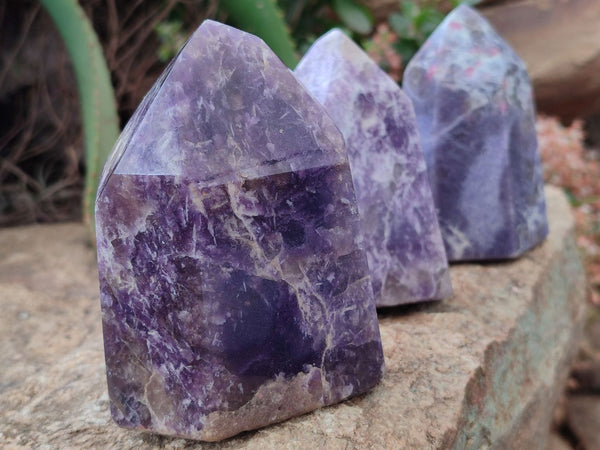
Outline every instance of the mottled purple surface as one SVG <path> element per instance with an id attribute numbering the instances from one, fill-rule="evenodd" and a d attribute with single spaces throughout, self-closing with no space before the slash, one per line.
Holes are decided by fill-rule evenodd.
<path id="1" fill-rule="evenodd" d="M 501 259 L 517 257 L 543 240 L 548 233 L 540 158 L 538 153 L 535 126 L 535 113 L 530 82 L 524 64 L 507 44 L 477 12 L 466 6 L 460 6 L 449 14 L 406 67 L 403 84 L 406 94 L 413 100 L 443 237 L 449 260 Z"/>
<path id="2" fill-rule="evenodd" d="M 419 301 L 448 298 L 452 293 L 447 260 L 439 228 L 412 104 L 396 83 L 385 74 L 354 42 L 339 30 L 332 30 L 313 44 L 295 71 L 297 77 L 312 94 L 323 104 L 345 137 L 354 181 L 377 306 L 389 306 Z"/>
<path id="3" fill-rule="evenodd" d="M 340 401 L 371 389 L 382 377 L 383 358 L 366 257 L 362 247 L 358 213 L 343 138 L 329 118 L 260 39 L 209 20 L 199 28 L 144 101 L 128 125 L 105 168 L 96 204 L 98 256 L 108 383 L 113 419 L 123 427 L 204 440 L 217 440 Z"/>

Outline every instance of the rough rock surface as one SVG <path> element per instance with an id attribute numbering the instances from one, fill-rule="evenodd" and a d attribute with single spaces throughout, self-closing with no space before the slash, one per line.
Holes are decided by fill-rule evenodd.
<path id="1" fill-rule="evenodd" d="M 382 379 L 383 355 L 360 221 L 344 139 L 321 105 L 309 94 L 261 39 L 217 22 L 205 21 L 194 33 L 131 119 L 116 145 L 103 174 L 96 203 L 96 225 L 104 340 L 112 416 L 123 427 L 195 439 L 216 441 L 365 393 Z"/>
<path id="2" fill-rule="evenodd" d="M 568 424 L 573 433 L 583 449 L 588 450 L 600 450 L 600 402 L 597 395 L 587 395 L 572 395 L 568 398 L 567 405 L 567 416 Z"/>
<path id="3" fill-rule="evenodd" d="M 404 91 L 413 101 L 442 234 L 449 261 L 514 258 L 541 242 L 548 232 L 543 192 L 542 170 L 536 136 L 534 107 L 531 88 L 526 69 L 519 58 L 483 17 L 470 7 L 462 5 L 453 10 L 436 29 L 407 66 L 403 81 Z"/>
<path id="4" fill-rule="evenodd" d="M 547 192 L 551 232 L 547 240 L 519 260 L 497 264 L 462 264 L 450 268 L 456 296 L 446 302 L 393 309 L 380 316 L 382 337 L 387 366 L 383 382 L 367 395 L 216 444 L 208 444 L 162 437 L 121 429 L 110 420 L 103 359 L 97 277 L 93 250 L 86 245 L 84 226 L 72 224 L 0 230 L 0 445 L 4 448 L 29 448 L 45 445 L 52 448 L 192 448 L 205 449 L 228 448 L 263 449 L 323 448 L 332 449 L 367 448 L 545 448 L 553 406 L 560 393 L 579 337 L 585 310 L 585 280 L 573 236 L 573 222 L 566 199 L 559 191 L 551 187 Z"/>
<path id="5" fill-rule="evenodd" d="M 573 450 L 573 447 L 560 435 L 555 432 L 552 432 L 549 437 L 546 450 Z"/>
<path id="6" fill-rule="evenodd" d="M 324 107 L 345 137 L 373 286 L 377 306 L 389 306 L 450 297 L 452 292 L 448 270 L 448 263 L 439 227 L 412 103 L 395 82 L 372 61 L 367 54 L 339 29 L 334 29 L 317 40 L 306 53 L 295 70 L 296 76 L 308 90 Z"/>
<path id="7" fill-rule="evenodd" d="M 481 13 L 486 16 L 497 30 L 511 45 L 527 65 L 534 89 L 538 110 L 545 113 L 559 116 L 567 120 L 577 117 L 583 117 L 600 112 L 600 50 L 600 2 L 596 0 L 515 0 L 509 1 L 491 2 L 480 9 Z"/>

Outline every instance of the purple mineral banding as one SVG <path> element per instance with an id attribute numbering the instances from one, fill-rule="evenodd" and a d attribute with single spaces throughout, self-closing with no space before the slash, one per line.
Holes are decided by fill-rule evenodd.
<path id="1" fill-rule="evenodd" d="M 96 202 L 97 241 L 106 364 L 112 417 L 122 427 L 188 438 L 215 441 L 313 410 L 368 391 L 382 379 L 383 357 L 366 255 L 363 248 L 358 211 L 343 137 L 325 112 L 259 38 L 208 20 L 200 26 L 144 100 L 125 129 L 105 167 Z"/>
<path id="2" fill-rule="evenodd" d="M 449 297 L 452 293 L 447 260 L 434 206 L 412 103 L 395 82 L 390 78 L 342 31 L 334 29 L 316 41 L 300 62 L 295 72 L 298 79 L 323 105 L 345 137 L 362 224 L 377 306 L 390 306 L 428 300 L 437 300 Z"/>
<path id="3" fill-rule="evenodd" d="M 535 125 L 535 111 L 529 78 L 524 64 L 508 45 L 476 11 L 466 6 L 460 6 L 448 15 L 406 67 L 403 84 L 404 90 L 414 103 L 434 198 L 439 214 L 440 226 L 450 261 L 514 258 L 541 242 L 548 233 L 540 158 L 538 153 Z"/>

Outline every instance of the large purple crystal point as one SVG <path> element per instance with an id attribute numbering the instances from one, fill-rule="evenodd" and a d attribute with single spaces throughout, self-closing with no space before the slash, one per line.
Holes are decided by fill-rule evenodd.
<path id="1" fill-rule="evenodd" d="M 377 306 L 389 306 L 419 301 L 447 298 L 452 293 L 446 257 L 433 202 L 413 109 L 411 102 L 392 79 L 387 76 L 352 40 L 339 30 L 332 30 L 315 43 L 301 61 L 296 70 L 297 77 L 324 106 L 342 132 L 346 140 L 366 245 Z"/>
<path id="2" fill-rule="evenodd" d="M 362 248 L 358 213 L 343 137 L 319 104 L 302 87 L 260 39 L 209 20 L 198 29 L 143 102 L 127 126 L 104 170 L 96 206 L 100 282 L 109 394 L 113 419 L 124 427 L 204 440 L 217 440 L 315 409 L 367 391 L 382 378 L 383 357 L 366 256 Z"/>
<path id="3" fill-rule="evenodd" d="M 449 14 L 407 66 L 404 76 L 404 90 L 414 103 L 442 233 L 450 261 L 517 257 L 543 240 L 548 233 L 541 167 L 537 146 L 532 90 L 524 64 L 507 44 L 477 12 L 466 6 L 460 6 Z"/>

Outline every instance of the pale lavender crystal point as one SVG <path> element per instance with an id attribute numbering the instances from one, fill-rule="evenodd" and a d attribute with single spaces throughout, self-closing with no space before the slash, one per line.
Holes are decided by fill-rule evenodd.
<path id="1" fill-rule="evenodd" d="M 426 300 L 442 299 L 450 296 L 452 292 L 446 257 L 433 202 L 412 104 L 394 81 L 390 78 L 349 38 L 339 30 L 332 30 L 315 43 L 300 62 L 295 72 L 297 77 L 304 85 L 323 105 L 343 134 L 346 140 L 361 219 L 377 306 L 389 306 Z"/>
<path id="2" fill-rule="evenodd" d="M 441 229 L 449 259 L 454 261 L 465 260 L 514 258 L 541 242 L 548 233 L 540 158 L 538 153 L 535 126 L 535 113 L 530 82 L 524 64 L 508 45 L 476 11 L 466 6 L 460 6 L 449 14 L 407 66 L 403 84 L 404 90 L 414 103 Z"/>
<path id="3" fill-rule="evenodd" d="M 319 104 L 302 87 L 260 39 L 209 20 L 198 29 L 143 102 L 124 131 L 105 169 L 96 203 L 98 257 L 108 384 L 113 419 L 123 427 L 211 441 L 272 423 L 366 392 L 382 379 L 383 357 L 366 256 L 362 248 L 358 212 L 343 137 Z"/>

